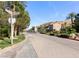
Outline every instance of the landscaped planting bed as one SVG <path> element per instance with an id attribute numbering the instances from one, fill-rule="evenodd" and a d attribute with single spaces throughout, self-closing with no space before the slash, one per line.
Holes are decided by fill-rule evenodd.
<path id="1" fill-rule="evenodd" d="M 1 38 L 0 43 L 0 48 L 2 49 L 6 47 L 11 46 L 11 40 L 9 38 L 5 38 L 2 40 Z M 18 43 L 24 40 L 25 38 L 26 37 L 22 34 L 18 36 L 13 40 L 14 44 Z"/>

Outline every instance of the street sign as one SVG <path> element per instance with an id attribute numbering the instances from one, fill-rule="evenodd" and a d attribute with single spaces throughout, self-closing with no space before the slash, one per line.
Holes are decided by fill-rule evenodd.
<path id="1" fill-rule="evenodd" d="M 16 19 L 14 18 L 9 18 L 8 21 L 10 24 L 14 24 L 16 21 Z"/>

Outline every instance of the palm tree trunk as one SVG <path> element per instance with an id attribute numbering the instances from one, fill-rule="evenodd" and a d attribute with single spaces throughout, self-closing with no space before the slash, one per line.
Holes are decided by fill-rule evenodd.
<path id="1" fill-rule="evenodd" d="M 71 16 L 71 24 L 73 28 L 73 18 Z"/>

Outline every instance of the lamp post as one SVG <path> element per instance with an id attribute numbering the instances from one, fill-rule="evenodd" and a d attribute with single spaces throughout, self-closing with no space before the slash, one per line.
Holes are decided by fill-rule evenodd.
<path id="1" fill-rule="evenodd" d="M 10 11 L 12 10 L 8 10 L 7 8 L 4 10 L 10 14 L 10 19 L 9 17 L 8 21 L 11 25 L 11 34 L 10 38 L 11 40 L 11 44 L 13 44 L 14 34 L 14 25 L 16 21 L 16 19 L 12 17 L 19 14 L 19 12 L 17 12 L 14 10 Z"/>

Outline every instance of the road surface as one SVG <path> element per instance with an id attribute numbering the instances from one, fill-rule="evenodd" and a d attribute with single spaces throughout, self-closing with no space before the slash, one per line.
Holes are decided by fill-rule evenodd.
<path id="1" fill-rule="evenodd" d="M 15 57 L 16 57 L 20 58 L 18 57 L 22 58 L 26 57 L 24 58 L 34 58 L 32 57 L 37 58 L 37 57 L 40 58 L 54 58 L 52 57 L 57 58 L 64 57 L 65 59 L 65 57 L 68 58 L 69 57 L 70 58 L 74 58 L 72 57 L 76 58 L 79 57 L 79 41 L 70 40 L 68 39 L 60 38 L 52 36 L 44 35 L 45 34 L 33 33 L 27 33 L 26 35 L 28 39 L 28 43 L 25 44 L 21 50 L 17 53 Z"/>

